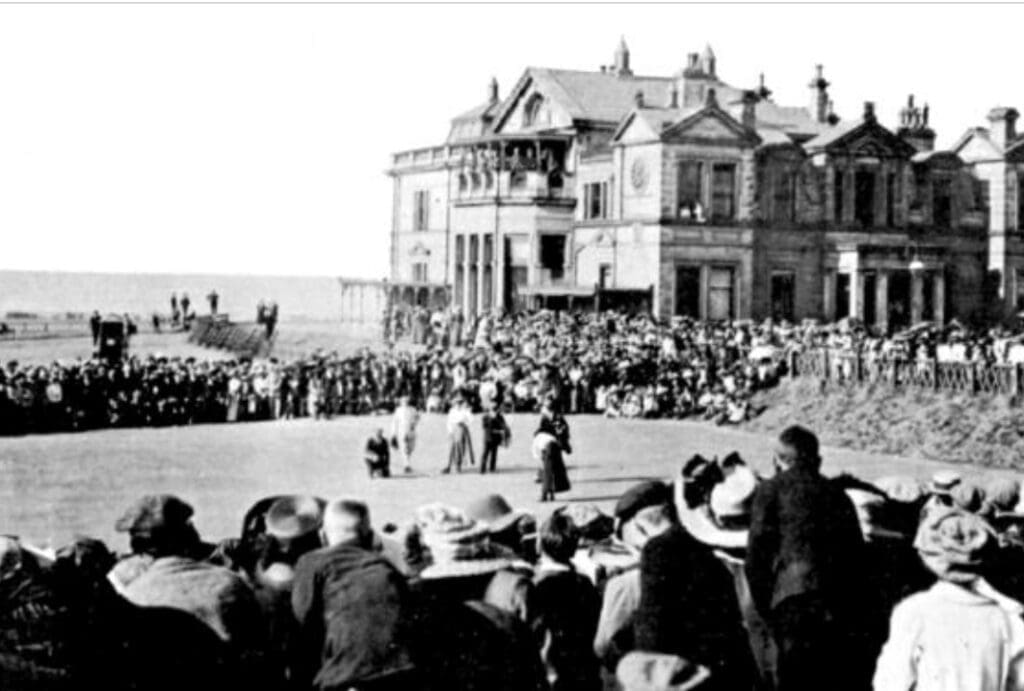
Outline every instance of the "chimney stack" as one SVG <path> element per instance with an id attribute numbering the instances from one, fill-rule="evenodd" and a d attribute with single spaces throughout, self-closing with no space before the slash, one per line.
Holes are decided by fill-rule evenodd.
<path id="1" fill-rule="evenodd" d="M 642 90 L 638 90 L 635 95 L 635 103 L 637 108 L 644 108 L 644 94 Z"/>
<path id="2" fill-rule="evenodd" d="M 934 150 L 935 132 L 928 127 L 929 111 L 927 104 L 922 108 L 915 105 L 914 96 L 909 94 L 906 106 L 900 112 L 900 127 L 897 131 L 897 135 L 920 152 L 926 152 Z"/>
<path id="3" fill-rule="evenodd" d="M 743 92 L 742 101 L 742 109 L 741 122 L 744 127 L 752 131 L 756 129 L 756 105 L 759 99 L 757 92 L 749 90 Z"/>
<path id="4" fill-rule="evenodd" d="M 677 86 L 674 83 L 670 91 L 670 103 L 669 107 L 673 109 L 679 109 L 679 91 Z"/>
<path id="5" fill-rule="evenodd" d="M 492 77 L 489 86 L 488 94 L 490 103 L 495 103 L 499 101 L 499 86 L 496 78 Z"/>
<path id="6" fill-rule="evenodd" d="M 1013 141 L 1017 135 L 1015 124 L 1019 116 L 1018 111 L 1011 107 L 996 107 L 991 110 L 987 116 L 990 123 L 990 140 L 1003 152 Z"/>
<path id="7" fill-rule="evenodd" d="M 875 103 L 871 101 L 865 101 L 864 106 L 863 119 L 867 122 L 876 122 L 875 107 Z"/>
<path id="8" fill-rule="evenodd" d="M 828 121 L 828 107 L 829 99 L 827 91 L 829 82 L 823 78 L 823 65 L 819 64 L 815 66 L 815 75 L 809 84 L 811 92 L 811 106 L 810 111 L 815 120 L 820 123 L 824 123 Z"/>
<path id="9" fill-rule="evenodd" d="M 708 88 L 705 95 L 705 107 L 717 107 L 718 105 L 716 91 L 714 88 Z"/>

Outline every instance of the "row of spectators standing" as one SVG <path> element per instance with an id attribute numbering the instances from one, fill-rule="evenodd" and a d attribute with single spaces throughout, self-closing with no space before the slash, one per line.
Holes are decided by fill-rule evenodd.
<path id="1" fill-rule="evenodd" d="M 0 538 L 0 679 L 3 689 L 131 689 L 229 688 L 355 690 L 586 691 L 739 691 L 824 689 L 894 691 L 1011 691 L 1024 688 L 1024 546 L 1020 477 L 1000 477 L 982 485 L 945 470 L 929 481 L 896 476 L 867 482 L 851 476 L 823 477 L 816 436 L 795 426 L 782 431 L 774 447 L 774 475 L 762 479 L 735 452 L 720 460 L 693 456 L 670 481 L 644 480 L 620 495 L 611 516 L 580 501 L 557 508 L 542 520 L 492 494 L 458 507 L 436 502 L 416 508 L 401 525 L 374 526 L 365 502 L 285 495 L 260 499 L 242 518 L 240 535 L 212 544 L 202 541 L 192 522 L 193 507 L 174 495 L 146 495 L 127 509 L 114 526 L 128 536 L 129 552 L 115 556 L 104 543 L 82 537 L 52 554 L 12 537 Z"/>

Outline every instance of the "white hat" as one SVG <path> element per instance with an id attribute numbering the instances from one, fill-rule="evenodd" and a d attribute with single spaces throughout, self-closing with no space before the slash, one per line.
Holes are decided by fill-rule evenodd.
<path id="1" fill-rule="evenodd" d="M 735 518 L 749 515 L 750 509 L 750 503 L 757 488 L 758 480 L 752 470 L 745 466 L 738 466 L 727 475 L 723 481 L 715 485 L 710 496 L 710 507 L 713 514 L 720 518 Z"/>

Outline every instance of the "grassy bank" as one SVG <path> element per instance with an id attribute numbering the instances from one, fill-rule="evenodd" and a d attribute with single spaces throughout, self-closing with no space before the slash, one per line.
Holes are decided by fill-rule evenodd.
<path id="1" fill-rule="evenodd" d="M 910 389 L 895 390 L 883 385 L 853 387 L 847 388 L 831 384 L 823 386 L 815 379 L 786 380 L 776 389 L 758 394 L 756 404 L 765 407 L 763 414 L 746 426 L 754 432 L 775 432 L 790 424 L 802 424 L 816 431 L 824 444 L 881 453 L 993 467 L 1024 469 L 1024 406 L 1012 404 L 1006 397 L 972 396 Z"/>

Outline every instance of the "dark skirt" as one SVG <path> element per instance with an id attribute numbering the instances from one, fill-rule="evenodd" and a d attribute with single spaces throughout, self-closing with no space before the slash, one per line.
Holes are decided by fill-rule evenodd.
<path id="1" fill-rule="evenodd" d="M 475 459 L 471 437 L 468 427 L 464 424 L 460 423 L 449 437 L 450 442 L 448 468 L 454 465 L 457 469 L 461 469 L 464 463 L 471 465 L 475 465 Z"/>
<path id="2" fill-rule="evenodd" d="M 569 491 L 571 487 L 562 455 L 562 450 L 557 444 L 551 443 L 546 446 L 542 454 L 542 490 L 546 493 L 556 493 Z"/>

